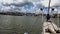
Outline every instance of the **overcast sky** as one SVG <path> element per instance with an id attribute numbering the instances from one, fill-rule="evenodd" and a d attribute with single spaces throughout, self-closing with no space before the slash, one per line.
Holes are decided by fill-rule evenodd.
<path id="1" fill-rule="evenodd" d="M 32 9 L 34 13 L 34 11 L 38 11 L 39 13 L 38 9 L 39 11 L 39 8 L 44 7 L 48 7 L 49 1 L 50 0 L 0 0 L 0 11 L 19 11 L 23 12 L 29 10 L 29 12 L 33 12 L 31 11 Z M 49 6 L 53 7 L 51 6 L 55 6 L 59 5 L 60 7 L 59 3 L 60 5 L 60 0 L 51 0 L 51 5 Z M 45 14 L 47 12 L 47 8 L 43 10 L 45 10 Z"/>

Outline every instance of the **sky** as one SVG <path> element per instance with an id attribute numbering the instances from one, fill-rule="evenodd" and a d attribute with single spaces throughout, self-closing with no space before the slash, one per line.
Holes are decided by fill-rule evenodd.
<path id="1" fill-rule="evenodd" d="M 11 11 L 15 12 L 16 11 L 21 12 L 25 12 L 28 11 L 26 12 L 38 13 L 42 11 L 38 9 L 45 7 L 44 8 L 44 12 L 47 13 L 48 9 L 47 11 L 48 7 L 47 9 L 49 2 L 49 0 L 0 0 L 0 11 Z M 60 6 L 59 3 L 60 5 L 60 0 L 51 0 L 51 2 L 50 7 L 55 6 Z M 59 8 L 59 10 L 60 10 L 60 9 Z M 60 12 L 59 11 L 59 13 L 60 13 Z"/>

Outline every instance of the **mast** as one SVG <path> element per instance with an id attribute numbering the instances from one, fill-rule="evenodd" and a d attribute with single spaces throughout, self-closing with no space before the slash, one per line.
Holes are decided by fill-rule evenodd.
<path id="1" fill-rule="evenodd" d="M 50 6 L 51 0 L 49 0 L 48 8 L 48 12 L 46 17 L 48 22 L 49 18 L 50 20 L 49 9 L 50 11 Z"/>

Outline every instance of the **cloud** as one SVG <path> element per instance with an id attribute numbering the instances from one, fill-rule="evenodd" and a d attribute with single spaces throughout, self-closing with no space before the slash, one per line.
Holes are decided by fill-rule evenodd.
<path id="1" fill-rule="evenodd" d="M 17 11 L 26 12 L 26 11 L 23 7 L 27 6 L 26 5 L 32 5 L 30 4 L 34 5 L 29 11 L 29 12 L 34 11 L 32 12 L 37 12 L 37 14 L 40 10 L 38 9 L 43 8 L 44 8 L 45 11 L 47 12 L 45 8 L 47 7 L 48 7 L 49 0 L 27 0 L 29 1 L 25 0 L 0 0 L 0 9 L 6 11 Z M 51 7 L 56 6 L 60 6 L 60 0 L 51 0 Z M 56 4 L 56 5 L 55 6 L 55 4 Z M 28 6 L 29 7 L 31 6 Z M 48 9 L 49 8 L 47 8 L 47 9 Z"/>
<path id="2" fill-rule="evenodd" d="M 0 0 L 1 3 L 5 4 L 6 3 L 11 4 L 9 3 L 13 3 L 13 0 Z"/>
<path id="3" fill-rule="evenodd" d="M 2 8 L 0 8 L 0 11 L 4 12 L 8 12 L 6 11 L 11 12 L 11 11 L 14 12 L 18 11 L 16 12 L 20 11 L 20 7 L 10 6 L 2 6 Z"/>
<path id="4" fill-rule="evenodd" d="M 8 6 L 8 7 L 3 6 L 1 9 L 1 11 L 10 11 L 8 10 L 12 8 Z"/>
<path id="5" fill-rule="evenodd" d="M 12 2 L 8 3 L 8 1 L 4 1 L 6 2 L 4 4 L 2 1 L 1 6 L 2 4 L 1 8 L 2 6 L 1 11 L 20 11 L 22 8 L 19 7 L 24 7 L 22 6 L 33 4 L 32 2 L 23 2 L 21 1 L 22 2 L 15 1 L 18 3 L 13 2 L 12 4 Z M 19 1 L 20 1 L 20 0 L 19 0 Z"/>
<path id="6" fill-rule="evenodd" d="M 50 0 L 44 0 L 40 2 L 46 7 L 48 7 L 49 1 Z M 59 0 L 51 0 L 51 2 L 50 6 L 52 6 L 56 4 L 57 3 L 59 3 Z"/>
<path id="7" fill-rule="evenodd" d="M 9 6 L 13 5 L 14 6 L 20 7 L 30 4 L 34 4 L 30 2 L 24 2 L 22 3 L 16 3 L 18 4 L 14 3 L 8 4 L 2 4 L 5 6 Z"/>
<path id="8" fill-rule="evenodd" d="M 23 2 L 23 0 L 0 0 L 0 4 L 2 2 L 4 4 L 9 3 L 7 4 L 16 3 Z"/>

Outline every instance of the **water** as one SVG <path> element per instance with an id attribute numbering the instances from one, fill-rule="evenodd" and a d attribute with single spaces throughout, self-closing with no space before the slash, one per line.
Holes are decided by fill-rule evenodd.
<path id="1" fill-rule="evenodd" d="M 41 34 L 42 32 L 42 19 L 41 21 L 42 17 L 43 16 L 36 16 L 38 17 L 30 16 L 14 16 L 4 15 L 0 15 L 0 34 L 25 34 L 23 33 L 28 32 L 28 34 Z M 57 18 L 55 18 L 53 19 L 56 24 L 57 25 L 58 25 L 57 20 Z"/>
<path id="2" fill-rule="evenodd" d="M 32 16 L 12 16 L 4 15 L 0 15 L 0 34 L 25 34 L 23 33 L 28 32 L 28 34 L 41 34 L 42 30 L 42 23 L 41 16 L 36 17 Z"/>

